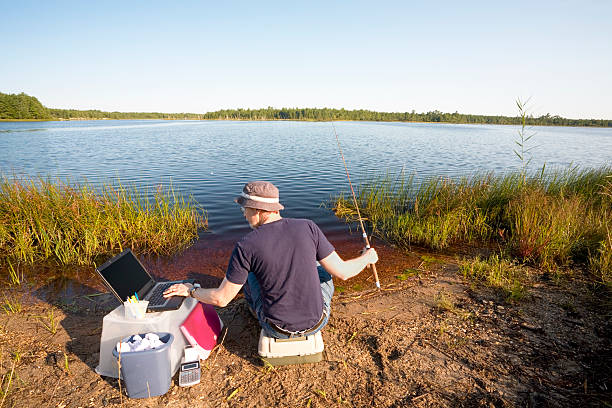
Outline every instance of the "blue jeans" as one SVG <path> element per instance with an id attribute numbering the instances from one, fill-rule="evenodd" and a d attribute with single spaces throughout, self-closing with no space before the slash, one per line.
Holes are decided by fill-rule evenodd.
<path id="1" fill-rule="evenodd" d="M 250 306 L 256 314 L 260 324 L 268 336 L 280 339 L 287 339 L 293 337 L 299 336 L 299 334 L 288 336 L 287 334 L 278 332 L 273 325 L 268 322 L 263 312 L 263 304 L 260 286 L 253 272 L 248 273 L 247 283 L 244 287 L 244 292 L 245 298 Z M 313 334 L 321 330 L 328 322 L 331 310 L 331 301 L 334 290 L 334 287 L 331 275 L 322 267 L 318 265 L 317 269 L 323 298 L 324 320 L 320 327 L 308 334 Z"/>

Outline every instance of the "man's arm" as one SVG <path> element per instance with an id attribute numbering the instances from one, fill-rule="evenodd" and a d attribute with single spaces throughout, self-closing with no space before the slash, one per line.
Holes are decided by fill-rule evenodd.
<path id="1" fill-rule="evenodd" d="M 322 266 L 332 275 L 341 279 L 346 280 L 360 273 L 367 265 L 376 263 L 378 260 L 378 256 L 376 252 L 372 247 L 359 256 L 359 257 L 344 261 L 337 253 L 336 251 L 333 252 L 325 258 L 319 261 Z"/>
<path id="2" fill-rule="evenodd" d="M 201 302 L 221 307 L 225 307 L 238 293 L 240 289 L 243 285 L 235 284 L 224 278 L 224 279 L 218 288 L 207 289 L 203 288 L 196 288 L 192 296 Z M 164 292 L 164 297 L 179 296 L 189 296 L 189 292 L 194 285 L 189 284 L 174 284 Z"/>

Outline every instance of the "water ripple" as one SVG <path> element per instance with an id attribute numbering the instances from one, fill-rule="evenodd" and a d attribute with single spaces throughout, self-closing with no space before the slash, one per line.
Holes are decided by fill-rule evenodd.
<path id="1" fill-rule="evenodd" d="M 43 176 L 57 177 L 75 182 L 86 180 L 96 186 L 112 182 L 134 185 L 151 196 L 159 184 L 171 184 L 182 193 L 190 195 L 207 210 L 212 231 L 218 234 L 241 234 L 249 230 L 233 199 L 246 181 L 266 178 L 279 186 L 286 216 L 314 218 L 326 231 L 344 229 L 329 209 L 319 206 L 332 196 L 349 189 L 331 123 L 317 122 L 138 121 L 109 121 L 40 122 L 33 128 L 30 122 L 0 122 L 0 172 L 30 177 Z M 432 176 L 456 177 L 484 171 L 503 173 L 521 168 L 514 152 L 517 126 L 357 122 L 336 122 L 335 125 L 353 182 L 355 186 L 375 174 L 388 172 L 414 174 L 417 180 Z M 596 167 L 610 163 L 612 155 L 612 129 L 568 128 L 536 128 L 531 168 L 569 166 Z"/>

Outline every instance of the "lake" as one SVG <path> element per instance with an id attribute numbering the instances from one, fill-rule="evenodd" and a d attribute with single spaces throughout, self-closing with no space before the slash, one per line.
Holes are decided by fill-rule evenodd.
<path id="1" fill-rule="evenodd" d="M 94 185 L 119 180 L 124 184 L 154 191 L 155 186 L 172 184 L 180 192 L 191 195 L 207 210 L 211 232 L 216 236 L 236 237 L 249 230 L 234 200 L 247 180 L 267 179 L 279 186 L 285 216 L 312 218 L 328 233 L 343 231 L 345 227 L 322 203 L 341 191 L 348 191 L 346 176 L 331 123 L 278 121 L 268 122 L 228 121 L 142 121 L 5 122 L 0 122 L 0 171 L 8 176 L 51 176 L 74 182 L 86 180 Z M 355 185 L 372 174 L 404 171 L 417 177 L 470 175 L 478 171 L 505 172 L 521 168 L 521 162 L 513 152 L 519 126 L 370 122 L 334 122 Z M 527 146 L 534 146 L 530 169 L 539 169 L 545 162 L 547 168 L 594 167 L 612 164 L 612 128 L 532 127 L 529 132 L 535 134 Z"/>

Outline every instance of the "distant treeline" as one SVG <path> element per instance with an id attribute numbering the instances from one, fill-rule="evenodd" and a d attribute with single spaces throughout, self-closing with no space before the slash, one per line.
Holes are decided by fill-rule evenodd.
<path id="1" fill-rule="evenodd" d="M 204 115 L 200 114 L 186 113 L 170 113 L 148 112 L 108 112 L 97 110 L 85 110 L 63 109 L 54 109 L 50 108 L 49 111 L 52 116 L 56 119 L 70 120 L 71 119 L 153 119 L 176 120 L 183 120 L 187 119 L 194 120 L 200 120 L 204 119 Z"/>
<path id="2" fill-rule="evenodd" d="M 24 93 L 16 94 L 5 94 L 0 92 L 0 119 L 33 120 L 59 120 L 82 119 L 173 119 L 177 120 L 190 119 L 194 120 L 201 119 L 205 119 L 203 114 L 184 113 L 133 112 L 106 112 L 98 110 L 53 109 L 44 107 L 36 97 L 30 96 Z"/>
<path id="3" fill-rule="evenodd" d="M 49 119 L 49 120 L 53 119 L 48 109 L 39 102 L 37 98 L 22 93 L 18 94 L 8 94 L 0 93 L 0 119 Z"/>
<path id="4" fill-rule="evenodd" d="M 319 121 L 341 120 L 364 121 L 391 121 L 414 122 L 428 122 L 466 124 L 508 124 L 521 125 L 521 117 L 491 116 L 441 112 L 437 110 L 425 113 L 407 112 L 380 112 L 365 110 L 353 110 L 320 108 L 286 108 L 278 109 L 269 107 L 265 109 L 244 109 L 222 110 L 207 113 L 203 115 L 204 119 L 241 120 L 296 120 Z M 570 119 L 548 114 L 538 117 L 527 117 L 527 125 L 562 126 L 579 126 L 612 127 L 612 120 L 580 119 Z"/>
<path id="5" fill-rule="evenodd" d="M 348 120 L 355 121 L 390 121 L 413 122 L 457 123 L 472 124 L 501 124 L 518 125 L 522 123 L 520 117 L 475 115 L 434 111 L 425 113 L 407 112 L 378 112 L 366 110 L 354 110 L 319 108 L 298 108 L 232 109 L 209 112 L 204 114 L 188 113 L 130 112 L 108 112 L 97 110 L 54 109 L 44 107 L 37 98 L 23 94 L 6 94 L 0 93 L 0 119 L 29 119 L 52 120 L 89 119 L 133 119 L 196 120 L 291 120 L 314 121 Z M 527 117 L 527 125 L 562 126 L 612 127 L 612 120 L 580 119 L 570 119 L 548 114 L 538 117 Z"/>

